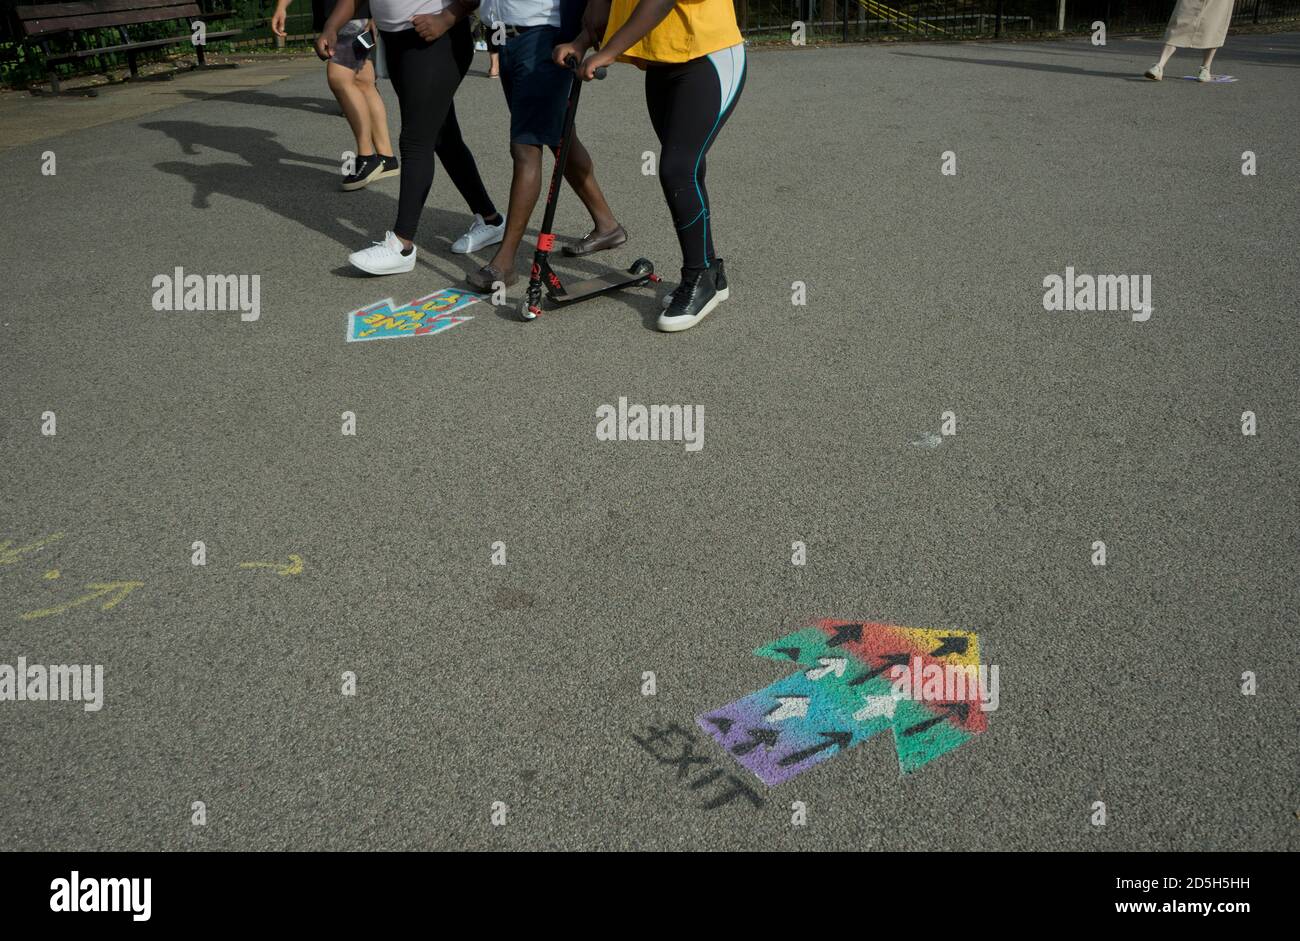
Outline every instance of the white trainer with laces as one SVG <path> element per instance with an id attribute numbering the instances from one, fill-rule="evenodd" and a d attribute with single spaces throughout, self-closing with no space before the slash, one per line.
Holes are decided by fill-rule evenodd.
<path id="1" fill-rule="evenodd" d="M 475 213 L 473 221 L 468 231 L 453 243 L 451 251 L 458 254 L 467 254 L 501 242 L 503 238 L 505 229 L 505 219 L 503 215 L 500 225 L 491 225 L 486 223 L 481 215 Z"/>
<path id="2" fill-rule="evenodd" d="M 1159 64 L 1154 64 L 1144 74 L 1145 78 L 1156 81 L 1161 81 L 1163 78 L 1163 67 Z"/>
<path id="3" fill-rule="evenodd" d="M 1200 82 L 1205 83 L 1213 81 L 1213 77 L 1210 71 L 1206 66 L 1201 66 L 1198 72 L 1197 80 Z"/>
<path id="4" fill-rule="evenodd" d="M 389 230 L 383 241 L 375 243 L 370 247 L 353 253 L 349 256 L 349 262 L 360 270 L 373 275 L 384 275 L 411 272 L 415 266 L 416 250 L 413 244 L 408 254 L 403 254 L 404 244 Z"/>

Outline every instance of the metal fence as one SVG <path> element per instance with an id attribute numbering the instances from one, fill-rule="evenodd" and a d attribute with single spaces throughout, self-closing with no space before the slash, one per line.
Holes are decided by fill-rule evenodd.
<path id="1" fill-rule="evenodd" d="M 1164 28 L 1175 0 L 1138 0 L 1129 3 L 1104 0 L 951 0 L 909 3 L 899 0 L 734 0 L 741 29 L 748 39 L 790 41 L 795 23 L 801 23 L 806 41 L 952 40 L 1064 32 L 1087 33 L 1094 21 L 1102 20 L 1110 32 Z M 235 41 L 211 44 L 210 50 L 270 51 L 281 45 L 268 27 L 276 0 L 199 0 L 202 10 L 230 9 L 233 15 L 220 21 L 220 28 L 238 27 L 244 31 Z M 0 84 L 19 85 L 44 78 L 44 67 L 38 50 L 22 42 L 12 16 L 13 6 L 34 0 L 0 0 Z M 1236 0 L 1233 25 L 1300 20 L 1300 0 Z M 289 47 L 302 49 L 312 38 L 310 0 L 296 0 L 289 9 L 286 25 Z M 123 67 L 120 57 L 105 55 L 60 70 L 94 72 Z M 158 24 L 133 28 L 132 34 L 142 39 L 174 33 L 175 25 Z M 118 38 L 107 31 L 97 44 L 109 45 Z M 160 50 L 154 58 L 165 56 L 168 50 Z"/>

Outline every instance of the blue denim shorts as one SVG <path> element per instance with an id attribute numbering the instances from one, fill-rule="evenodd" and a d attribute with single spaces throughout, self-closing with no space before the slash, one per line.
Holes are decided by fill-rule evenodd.
<path id="1" fill-rule="evenodd" d="M 540 25 L 509 38 L 500 49 L 500 77 L 511 116 L 510 140 L 515 143 L 554 147 L 559 146 L 573 73 L 553 63 L 551 59 L 553 47 L 559 43 L 560 28 Z"/>

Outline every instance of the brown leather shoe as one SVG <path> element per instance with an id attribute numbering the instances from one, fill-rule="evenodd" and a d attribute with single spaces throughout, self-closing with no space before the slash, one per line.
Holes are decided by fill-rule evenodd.
<path id="1" fill-rule="evenodd" d="M 563 247 L 563 253 L 568 256 L 577 257 L 588 255 L 598 251 L 612 249 L 620 246 L 627 242 L 628 234 L 621 224 L 612 231 L 605 235 L 598 235 L 594 230 L 579 240 Z"/>
<path id="2" fill-rule="evenodd" d="M 498 281 L 503 282 L 508 288 L 519 280 L 518 274 L 514 272 L 505 275 L 495 267 L 489 264 L 484 266 L 477 271 L 466 276 L 466 282 L 477 290 L 489 293 L 493 291 L 493 285 Z"/>

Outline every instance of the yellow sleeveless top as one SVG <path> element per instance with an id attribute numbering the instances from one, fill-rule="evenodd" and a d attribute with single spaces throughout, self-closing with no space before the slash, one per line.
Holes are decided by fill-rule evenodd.
<path id="1" fill-rule="evenodd" d="M 674 63 L 688 61 L 743 42 L 735 17 L 734 0 L 678 0 L 675 6 L 657 26 L 619 57 L 620 61 Z M 608 40 L 627 21 L 639 0 L 612 0 L 610 14 L 604 40 Z"/>

